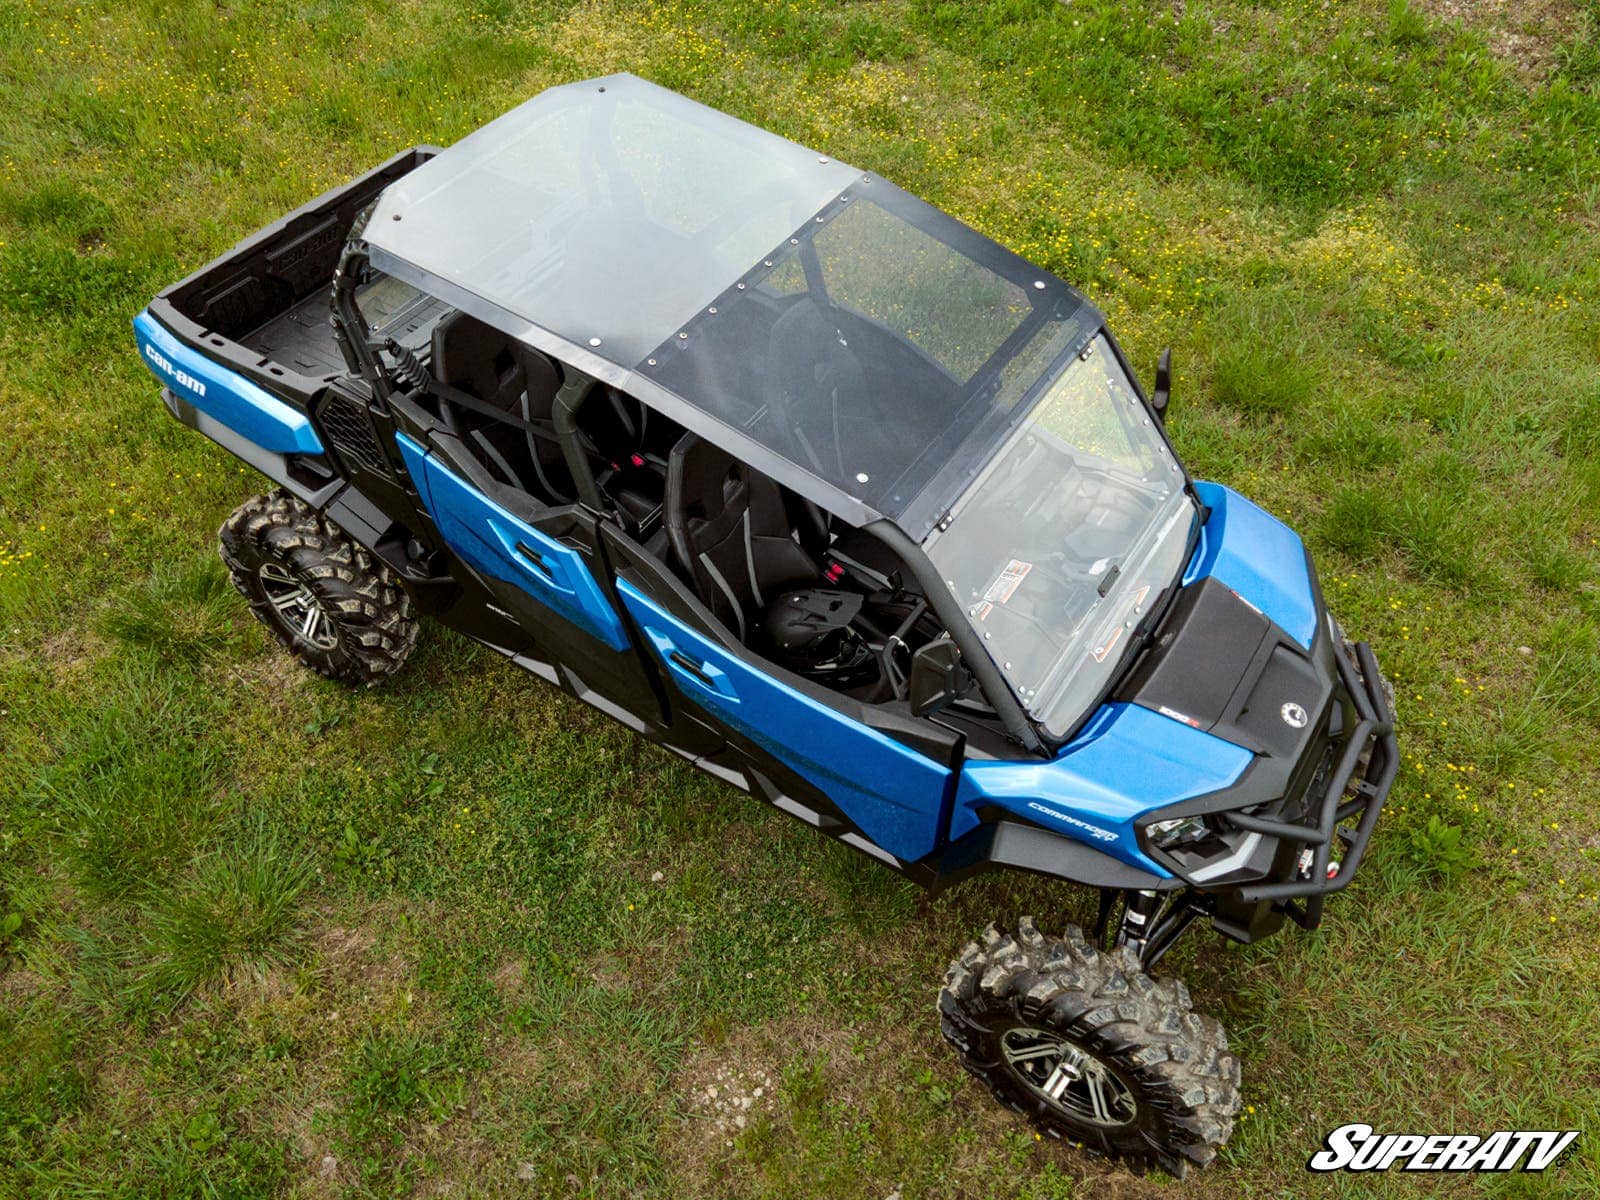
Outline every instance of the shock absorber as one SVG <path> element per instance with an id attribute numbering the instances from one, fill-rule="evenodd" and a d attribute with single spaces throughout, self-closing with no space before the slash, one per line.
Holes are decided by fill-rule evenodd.
<path id="1" fill-rule="evenodd" d="M 1141 960 L 1152 929 L 1155 917 L 1160 907 L 1160 897 L 1155 890 L 1137 890 L 1124 893 L 1125 906 L 1115 946 L 1129 946 Z"/>
<path id="2" fill-rule="evenodd" d="M 385 340 L 384 348 L 393 360 L 393 375 L 396 380 L 410 390 L 415 390 L 424 386 L 429 380 L 428 371 L 413 350 L 391 338 Z"/>

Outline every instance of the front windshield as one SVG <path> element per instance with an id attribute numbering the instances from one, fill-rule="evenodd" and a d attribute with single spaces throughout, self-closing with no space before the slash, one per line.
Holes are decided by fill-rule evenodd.
<path id="1" fill-rule="evenodd" d="M 1104 689 L 1139 625 L 1176 577 L 1182 565 L 1195 508 L 1184 487 L 1184 475 L 1107 342 L 1100 333 L 1049 383 L 1038 402 L 924 546 L 1024 707 L 1053 736 L 1063 736 Z"/>

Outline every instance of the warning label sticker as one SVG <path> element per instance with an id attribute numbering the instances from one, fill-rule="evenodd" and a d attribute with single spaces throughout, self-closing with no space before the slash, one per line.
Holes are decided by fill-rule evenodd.
<path id="1" fill-rule="evenodd" d="M 1032 568 L 1032 563 L 1012 559 L 984 593 L 983 600 L 1003 604 L 1008 602 Z"/>

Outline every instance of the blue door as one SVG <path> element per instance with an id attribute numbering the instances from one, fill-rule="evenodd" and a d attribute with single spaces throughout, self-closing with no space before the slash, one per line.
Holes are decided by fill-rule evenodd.
<path id="1" fill-rule="evenodd" d="M 594 515 L 574 506 L 549 507 L 529 495 L 494 482 L 456 438 L 435 432 L 426 446 L 402 434 L 396 439 L 422 502 L 449 548 L 471 569 L 491 597 L 502 629 L 508 616 L 520 634 L 517 646 L 499 646 L 520 664 L 638 732 L 657 737 L 664 714 L 645 663 L 626 629 L 610 588 Z"/>
<path id="2" fill-rule="evenodd" d="M 922 858 L 939 846 L 952 772 L 945 766 L 771 673 L 756 656 L 733 648 L 675 615 L 627 579 L 618 578 L 617 593 L 680 700 L 696 707 L 730 733 L 758 771 L 770 758 L 820 792 L 877 846 L 905 862 Z"/>
<path id="3" fill-rule="evenodd" d="M 629 642 L 617 612 L 597 582 L 583 553 L 554 537 L 495 500 L 409 436 L 401 433 L 397 439 L 409 472 L 440 534 L 463 561 L 488 579 L 508 584 L 555 616 L 590 635 L 612 651 L 628 650 Z"/>

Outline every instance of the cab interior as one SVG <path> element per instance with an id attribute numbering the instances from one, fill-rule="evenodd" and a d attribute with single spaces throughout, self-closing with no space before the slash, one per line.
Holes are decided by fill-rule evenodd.
<path id="1" fill-rule="evenodd" d="M 902 560 L 878 538 L 843 523 L 722 449 L 615 388 L 596 383 L 577 414 L 578 440 L 603 501 L 633 539 L 666 565 L 742 644 L 779 665 L 864 703 L 888 703 L 906 699 L 911 654 L 944 632 Z M 555 401 L 563 382 L 561 367 L 548 356 L 457 309 L 435 322 L 421 354 L 439 387 L 430 398 L 442 424 L 461 440 L 496 481 L 554 507 L 573 503 L 579 495 L 555 422 Z"/>

